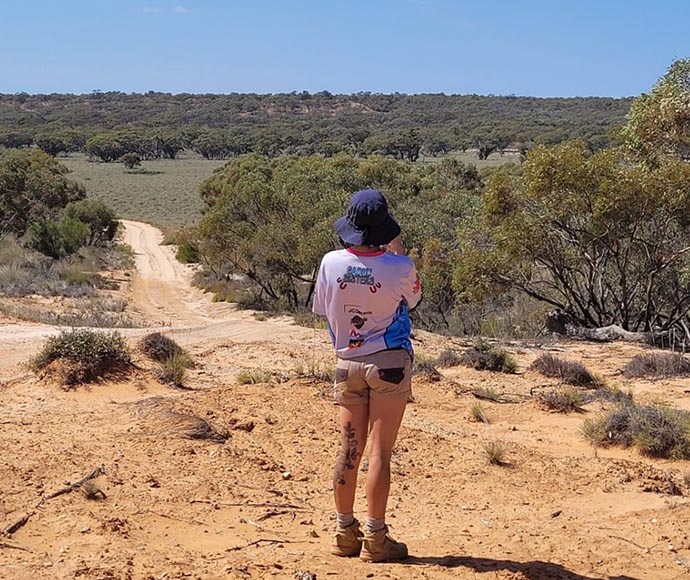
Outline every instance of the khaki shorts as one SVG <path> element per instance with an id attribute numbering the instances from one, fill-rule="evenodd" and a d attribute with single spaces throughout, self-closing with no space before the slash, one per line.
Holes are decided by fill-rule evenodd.
<path id="1" fill-rule="evenodd" d="M 370 397 L 378 398 L 407 399 L 411 396 L 412 359 L 407 351 L 400 349 L 383 351 L 350 359 L 338 359 L 334 391 L 335 400 L 338 404 L 351 405 L 368 403 Z"/>

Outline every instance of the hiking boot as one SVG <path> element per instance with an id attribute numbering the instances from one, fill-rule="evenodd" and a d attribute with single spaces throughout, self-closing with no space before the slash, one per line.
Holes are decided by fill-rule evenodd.
<path id="1" fill-rule="evenodd" d="M 331 547 L 331 554 L 343 557 L 350 557 L 359 555 L 362 545 L 362 534 L 359 522 L 355 519 L 351 525 L 346 527 L 336 527 L 335 533 Z"/>
<path id="2" fill-rule="evenodd" d="M 408 551 L 407 547 L 404 543 L 395 541 L 388 532 L 387 525 L 384 529 L 371 533 L 365 531 L 360 557 L 363 561 L 372 562 L 379 562 L 395 560 L 402 560 L 408 557 Z"/>

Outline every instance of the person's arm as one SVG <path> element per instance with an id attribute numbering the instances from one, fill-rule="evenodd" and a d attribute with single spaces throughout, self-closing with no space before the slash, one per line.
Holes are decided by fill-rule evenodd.
<path id="1" fill-rule="evenodd" d="M 319 316 L 326 316 L 325 299 L 325 293 L 326 289 L 325 278 L 324 265 L 322 260 L 317 277 L 313 299 L 313 304 L 312 309 L 313 313 Z"/>
<path id="2" fill-rule="evenodd" d="M 402 281 L 402 296 L 408 306 L 409 310 L 413 310 L 419 303 L 421 301 L 422 295 L 421 283 L 416 268 L 412 262 L 410 269 Z"/>
<path id="3" fill-rule="evenodd" d="M 400 235 L 393 240 L 389 243 L 387 247 L 390 252 L 397 255 L 406 256 L 407 252 Z"/>

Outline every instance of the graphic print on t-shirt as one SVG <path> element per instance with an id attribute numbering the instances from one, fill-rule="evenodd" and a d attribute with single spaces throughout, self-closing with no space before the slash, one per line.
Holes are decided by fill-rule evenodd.
<path id="1" fill-rule="evenodd" d="M 348 266 L 346 272 L 341 276 L 337 278 L 337 281 L 341 290 L 345 290 L 349 284 L 359 284 L 369 286 L 369 288 L 372 293 L 376 293 L 381 288 L 381 284 L 377 282 L 373 274 L 373 269 L 369 267 Z"/>
<path id="2" fill-rule="evenodd" d="M 357 305 L 345 305 L 344 308 L 346 313 L 350 319 L 350 328 L 348 348 L 353 349 L 361 347 L 364 341 L 362 330 L 368 320 L 367 316 L 372 314 L 372 312 L 363 309 Z"/>

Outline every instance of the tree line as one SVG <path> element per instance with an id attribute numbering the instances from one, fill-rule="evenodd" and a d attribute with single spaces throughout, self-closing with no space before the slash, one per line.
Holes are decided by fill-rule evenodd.
<path id="1" fill-rule="evenodd" d="M 59 95 L 0 94 L 0 145 L 9 148 L 35 145 L 53 156 L 81 150 L 102 161 L 113 161 L 128 153 L 138 154 L 142 159 L 174 158 L 182 149 L 194 150 L 208 159 L 224 159 L 252 152 L 271 157 L 282 155 L 333 155 L 344 152 L 359 155 L 379 154 L 414 161 L 421 155 L 441 155 L 454 150 L 476 149 L 482 158 L 511 146 L 525 150 L 533 144 L 554 144 L 570 139 L 583 139 L 593 150 L 609 145 L 611 131 L 622 123 L 632 101 L 628 99 L 590 98 L 555 98 L 543 99 L 513 96 L 372 94 L 334 95 L 327 92 L 266 95 L 249 94 L 205 95 L 151 93 L 137 94 L 96 92 L 88 95 Z"/>

